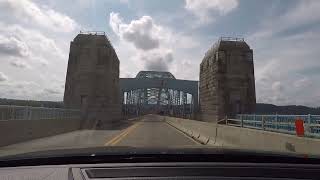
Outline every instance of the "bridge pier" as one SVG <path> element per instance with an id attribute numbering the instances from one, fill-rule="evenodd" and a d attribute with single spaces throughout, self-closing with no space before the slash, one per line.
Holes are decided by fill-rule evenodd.
<path id="1" fill-rule="evenodd" d="M 240 113 L 244 114 L 254 112 L 256 103 L 253 56 L 253 51 L 243 39 L 221 38 L 212 48 L 208 50 L 200 65 L 200 82 L 199 86 L 200 106 L 200 116 L 203 121 L 211 121 L 216 122 L 226 116 L 232 117 Z"/>
<path id="2" fill-rule="evenodd" d="M 70 49 L 64 97 L 64 103 L 67 108 L 72 108 L 81 109 L 82 117 L 82 128 L 89 129 L 96 128 L 97 126 L 104 127 L 111 126 L 116 121 L 121 120 L 121 111 L 119 89 L 119 61 L 115 51 L 104 33 L 103 34 L 79 33 L 70 44 Z"/>

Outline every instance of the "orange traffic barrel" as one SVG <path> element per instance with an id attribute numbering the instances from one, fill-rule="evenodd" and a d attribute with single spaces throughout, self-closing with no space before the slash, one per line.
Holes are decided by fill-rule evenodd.
<path id="1" fill-rule="evenodd" d="M 304 136 L 304 121 L 301 119 L 296 119 L 295 122 L 295 127 L 297 136 Z"/>

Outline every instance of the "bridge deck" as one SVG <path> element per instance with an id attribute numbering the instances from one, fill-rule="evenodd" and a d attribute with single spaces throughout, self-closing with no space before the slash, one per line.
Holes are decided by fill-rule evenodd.
<path id="1" fill-rule="evenodd" d="M 53 149 L 76 148 L 104 146 L 123 146 L 146 147 L 175 147 L 200 145 L 192 139 L 177 130 L 162 120 L 145 119 L 143 120 L 123 124 L 112 130 L 80 130 L 54 136 L 43 138 L 33 140 L 21 143 L 11 145 L 0 148 L 0 154 L 5 155 L 29 152 L 36 150 L 49 150 Z"/>

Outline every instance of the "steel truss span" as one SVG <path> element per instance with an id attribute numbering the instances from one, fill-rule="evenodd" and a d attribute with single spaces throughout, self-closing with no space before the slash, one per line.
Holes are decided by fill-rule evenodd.
<path id="1" fill-rule="evenodd" d="M 194 81 L 182 80 L 176 79 L 170 72 L 142 71 L 140 71 L 135 78 L 120 78 L 120 87 L 121 91 L 123 108 L 122 109 L 124 115 L 141 115 L 146 114 L 153 113 L 189 118 L 193 118 L 196 111 L 198 107 L 198 81 Z"/>

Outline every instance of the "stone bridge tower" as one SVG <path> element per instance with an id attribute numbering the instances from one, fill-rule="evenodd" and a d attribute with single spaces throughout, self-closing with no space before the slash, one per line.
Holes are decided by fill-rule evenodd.
<path id="1" fill-rule="evenodd" d="M 235 38 L 222 38 L 210 49 L 206 53 L 200 65 L 200 78 L 199 89 L 200 111 L 200 118 L 204 121 L 216 121 L 222 119 L 227 115 L 232 117 L 239 113 L 250 113 L 254 112 L 256 103 L 254 70 L 253 55 L 253 51 L 243 39 Z"/>
<path id="2" fill-rule="evenodd" d="M 70 44 L 70 49 L 66 79 L 64 98 L 64 103 L 67 108 L 77 108 L 81 109 L 83 122 L 82 124 L 83 128 L 92 128 L 99 127 L 101 128 L 109 126 L 116 121 L 120 119 L 121 115 L 119 85 L 119 61 L 116 52 L 103 32 L 94 32 L 90 33 L 79 33 Z"/>

